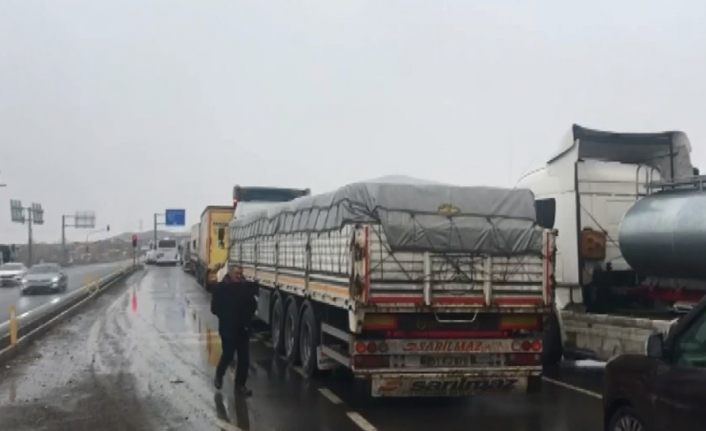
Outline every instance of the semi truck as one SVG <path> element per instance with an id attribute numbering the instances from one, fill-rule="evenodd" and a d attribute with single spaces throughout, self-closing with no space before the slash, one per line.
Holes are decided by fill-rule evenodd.
<path id="1" fill-rule="evenodd" d="M 197 258 L 195 262 L 194 273 L 199 283 L 203 285 L 206 290 L 210 290 L 211 286 L 217 282 L 217 272 L 226 262 L 228 255 L 228 226 L 233 216 L 233 208 L 230 206 L 223 206 L 209 205 L 202 211 L 198 228 L 198 235 L 195 239 L 193 226 L 190 238 L 197 241 Z"/>
<path id="2" fill-rule="evenodd" d="M 229 266 L 241 266 L 247 278 L 258 283 L 258 318 L 270 326 L 273 348 L 291 364 L 299 364 L 306 376 L 335 367 L 346 367 L 355 377 L 356 387 L 375 397 L 434 396 L 463 396 L 476 393 L 530 391 L 537 388 L 541 374 L 542 333 L 545 321 L 552 311 L 554 231 L 537 226 L 533 195 L 530 191 L 431 184 L 364 182 L 351 184 L 326 194 L 301 197 L 286 203 L 265 205 L 231 221 Z"/>
<path id="3" fill-rule="evenodd" d="M 543 166 L 523 176 L 516 186 L 534 191 L 538 223 L 546 228 L 557 230 L 555 310 L 548 323 L 543 344 L 545 365 L 556 364 L 563 357 L 608 359 L 623 353 L 644 353 L 646 339 L 655 332 L 666 333 L 677 318 L 701 299 L 706 291 L 706 271 L 702 261 L 706 248 L 706 196 L 703 177 L 698 176 L 690 161 L 691 145 L 683 132 L 643 133 L 616 133 L 589 129 L 574 124 L 565 142 L 564 148 Z"/>
<path id="4" fill-rule="evenodd" d="M 198 261 L 199 243 L 200 227 L 200 223 L 196 223 L 190 227 L 190 235 L 185 241 L 183 256 L 183 261 L 182 263 L 184 271 L 195 275 Z"/>

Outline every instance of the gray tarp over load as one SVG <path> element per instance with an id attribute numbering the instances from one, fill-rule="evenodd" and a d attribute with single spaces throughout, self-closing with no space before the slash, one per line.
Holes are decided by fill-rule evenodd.
<path id="1" fill-rule="evenodd" d="M 231 239 L 235 242 L 259 236 L 304 232 L 317 233 L 339 230 L 346 224 L 380 223 L 391 251 L 426 251 L 448 253 L 463 253 L 508 256 L 524 254 L 542 254 L 542 229 L 535 224 L 534 195 L 528 190 L 481 187 L 464 187 L 434 184 L 410 184 L 375 182 L 362 182 L 347 185 L 329 193 L 303 197 L 236 220 L 231 225 Z"/>

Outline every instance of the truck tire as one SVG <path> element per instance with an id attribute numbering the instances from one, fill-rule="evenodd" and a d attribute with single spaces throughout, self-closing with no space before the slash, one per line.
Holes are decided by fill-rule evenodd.
<path id="1" fill-rule="evenodd" d="M 545 367 L 550 367 L 558 365 L 562 358 L 563 354 L 563 350 L 560 327 L 557 316 L 555 314 L 551 314 L 546 323 L 544 329 L 543 338 L 542 365 Z"/>
<path id="2" fill-rule="evenodd" d="M 271 313 L 270 326 L 273 349 L 276 353 L 282 353 L 284 350 L 283 346 L 284 344 L 283 330 L 284 316 L 284 304 L 281 296 L 278 292 L 274 297 Z"/>
<path id="3" fill-rule="evenodd" d="M 283 330 L 284 348 L 284 357 L 289 364 L 296 364 L 299 360 L 299 315 L 300 311 L 296 300 L 292 296 L 287 300 L 287 305 L 285 309 Z"/>
<path id="4" fill-rule="evenodd" d="M 301 315 L 299 343 L 299 350 L 302 370 L 307 377 L 311 377 L 315 375 L 317 371 L 317 349 L 319 345 L 320 333 L 319 323 L 312 306 L 306 301 L 303 306 L 303 310 Z"/>

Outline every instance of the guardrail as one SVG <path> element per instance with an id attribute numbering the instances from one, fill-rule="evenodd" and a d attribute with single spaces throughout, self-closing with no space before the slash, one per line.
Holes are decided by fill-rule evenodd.
<path id="1" fill-rule="evenodd" d="M 106 275 L 77 289 L 68 292 L 60 297 L 17 316 L 14 324 L 17 328 L 12 328 L 14 323 L 10 320 L 0 323 L 0 360 L 7 353 L 22 342 L 26 336 L 35 332 L 79 304 L 95 296 L 111 285 L 131 274 L 138 269 L 139 265 L 130 265 Z M 16 334 L 11 333 L 16 330 Z"/>

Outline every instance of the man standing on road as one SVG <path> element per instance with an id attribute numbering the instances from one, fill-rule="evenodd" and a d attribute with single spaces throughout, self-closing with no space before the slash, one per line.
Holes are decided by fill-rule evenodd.
<path id="1" fill-rule="evenodd" d="M 214 384 L 217 389 L 221 389 L 225 372 L 233 360 L 235 352 L 237 351 L 237 363 L 235 381 L 235 387 L 236 393 L 248 396 L 253 392 L 245 386 L 249 365 L 249 338 L 251 321 L 256 308 L 256 302 L 254 296 L 254 284 L 244 279 L 241 267 L 235 266 L 227 273 L 219 283 L 214 286 L 212 293 L 211 311 L 219 318 L 219 334 L 221 338 L 222 354 L 216 372 Z"/>

